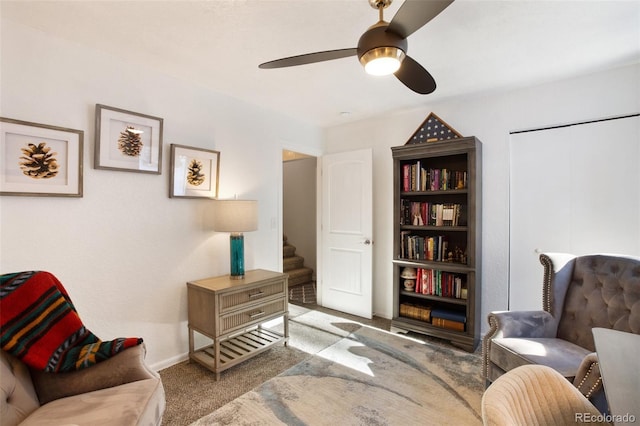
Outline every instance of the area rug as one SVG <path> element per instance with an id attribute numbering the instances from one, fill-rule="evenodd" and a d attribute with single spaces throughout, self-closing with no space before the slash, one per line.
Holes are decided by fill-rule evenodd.
<path id="1" fill-rule="evenodd" d="M 316 295 L 316 282 L 309 282 L 302 284 L 289 287 L 289 301 L 293 303 L 312 304 L 316 304 L 317 300 Z"/>
<path id="2" fill-rule="evenodd" d="M 329 315 L 313 312 L 307 324 L 329 331 L 337 330 L 343 337 L 319 352 L 192 424 L 193 426 L 218 425 L 404 425 L 410 424 L 433 425 L 478 425 L 482 424 L 480 405 L 483 387 L 480 371 L 480 360 L 478 356 L 455 349 L 414 340 Z M 305 323 L 304 315 L 295 320 Z"/>

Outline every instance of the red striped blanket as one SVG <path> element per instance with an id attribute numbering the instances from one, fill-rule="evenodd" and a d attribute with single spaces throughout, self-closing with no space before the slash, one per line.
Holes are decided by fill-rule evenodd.
<path id="1" fill-rule="evenodd" d="M 86 368 L 108 358 L 125 349 L 142 343 L 142 338 L 120 338 L 109 341 L 102 341 L 86 329 L 65 289 L 56 277 L 50 273 L 40 270 L 0 275 L 0 341 L 2 350 L 12 354 L 32 368 L 48 372 L 63 372 Z"/>

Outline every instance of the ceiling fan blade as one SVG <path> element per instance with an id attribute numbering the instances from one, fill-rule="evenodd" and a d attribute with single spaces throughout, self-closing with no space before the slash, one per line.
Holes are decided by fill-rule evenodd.
<path id="1" fill-rule="evenodd" d="M 406 0 L 391 21 L 386 31 L 391 31 L 405 38 L 419 29 L 435 17 L 451 4 L 455 0 L 431 0 L 427 1 L 421 0 Z"/>
<path id="2" fill-rule="evenodd" d="M 406 87 L 420 94 L 429 94 L 436 90 L 436 82 L 429 72 L 425 69 L 417 62 L 407 55 L 402 62 L 401 67 L 394 74 Z"/>
<path id="3" fill-rule="evenodd" d="M 258 68 L 265 69 L 280 68 L 301 65 L 337 59 L 357 55 L 357 48 L 349 48 L 347 49 L 342 49 L 318 52 L 289 57 L 271 61 L 260 64 Z"/>

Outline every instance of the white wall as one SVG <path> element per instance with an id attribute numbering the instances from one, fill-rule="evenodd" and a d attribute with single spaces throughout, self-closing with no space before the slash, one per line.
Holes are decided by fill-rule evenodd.
<path id="1" fill-rule="evenodd" d="M 314 157 L 284 162 L 283 167 L 283 228 L 289 243 L 295 246 L 297 255 L 304 257 L 304 265 L 314 270 L 313 275 L 315 279 L 316 273 L 316 189 L 317 159 Z"/>
<path id="2" fill-rule="evenodd" d="M 186 281 L 229 273 L 228 235 L 211 231 L 206 219 L 211 202 L 207 200 L 169 199 L 169 146 L 173 143 L 221 151 L 220 198 L 238 197 L 259 200 L 259 230 L 245 235 L 246 268 L 281 269 L 282 226 L 280 222 L 282 182 L 282 147 L 294 143 L 315 152 L 321 150 L 321 132 L 313 127 L 161 74 L 118 57 L 87 49 L 73 42 L 49 37 L 38 31 L 3 19 L 1 37 L 1 116 L 9 118 L 84 130 L 84 198 L 0 197 L 0 273 L 34 269 L 52 271 L 67 288 L 86 326 L 104 340 L 122 336 L 142 336 L 147 344 L 149 364 L 160 367 L 183 357 L 187 350 Z M 93 169 L 94 137 L 94 110 L 97 103 L 165 118 L 162 175 L 154 175 Z"/>
<path id="3" fill-rule="evenodd" d="M 374 157 L 374 312 L 381 316 L 392 317 L 392 301 L 392 161 L 390 147 L 404 144 L 430 112 L 434 112 L 464 136 L 477 136 L 483 143 L 483 156 L 482 293 L 482 317 L 483 331 L 489 329 L 484 319 L 491 310 L 507 309 L 508 298 L 509 258 L 509 131 L 518 130 L 640 112 L 640 65 L 635 65 L 583 77 L 508 92 L 481 95 L 463 100 L 457 99 L 431 103 L 426 95 L 423 108 L 394 113 L 387 116 L 334 127 L 326 130 L 326 153 L 373 147 Z"/>

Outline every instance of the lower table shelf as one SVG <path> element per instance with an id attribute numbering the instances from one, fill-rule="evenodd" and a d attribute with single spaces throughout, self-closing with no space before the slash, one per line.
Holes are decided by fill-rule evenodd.
<path id="1" fill-rule="evenodd" d="M 220 372 L 240 363 L 278 343 L 283 342 L 287 344 L 287 337 L 278 332 L 264 328 L 257 328 L 243 333 L 212 344 L 193 352 L 190 356 L 190 358 L 215 372 L 217 377 Z M 216 344 L 219 345 L 219 362 L 216 364 Z"/>

